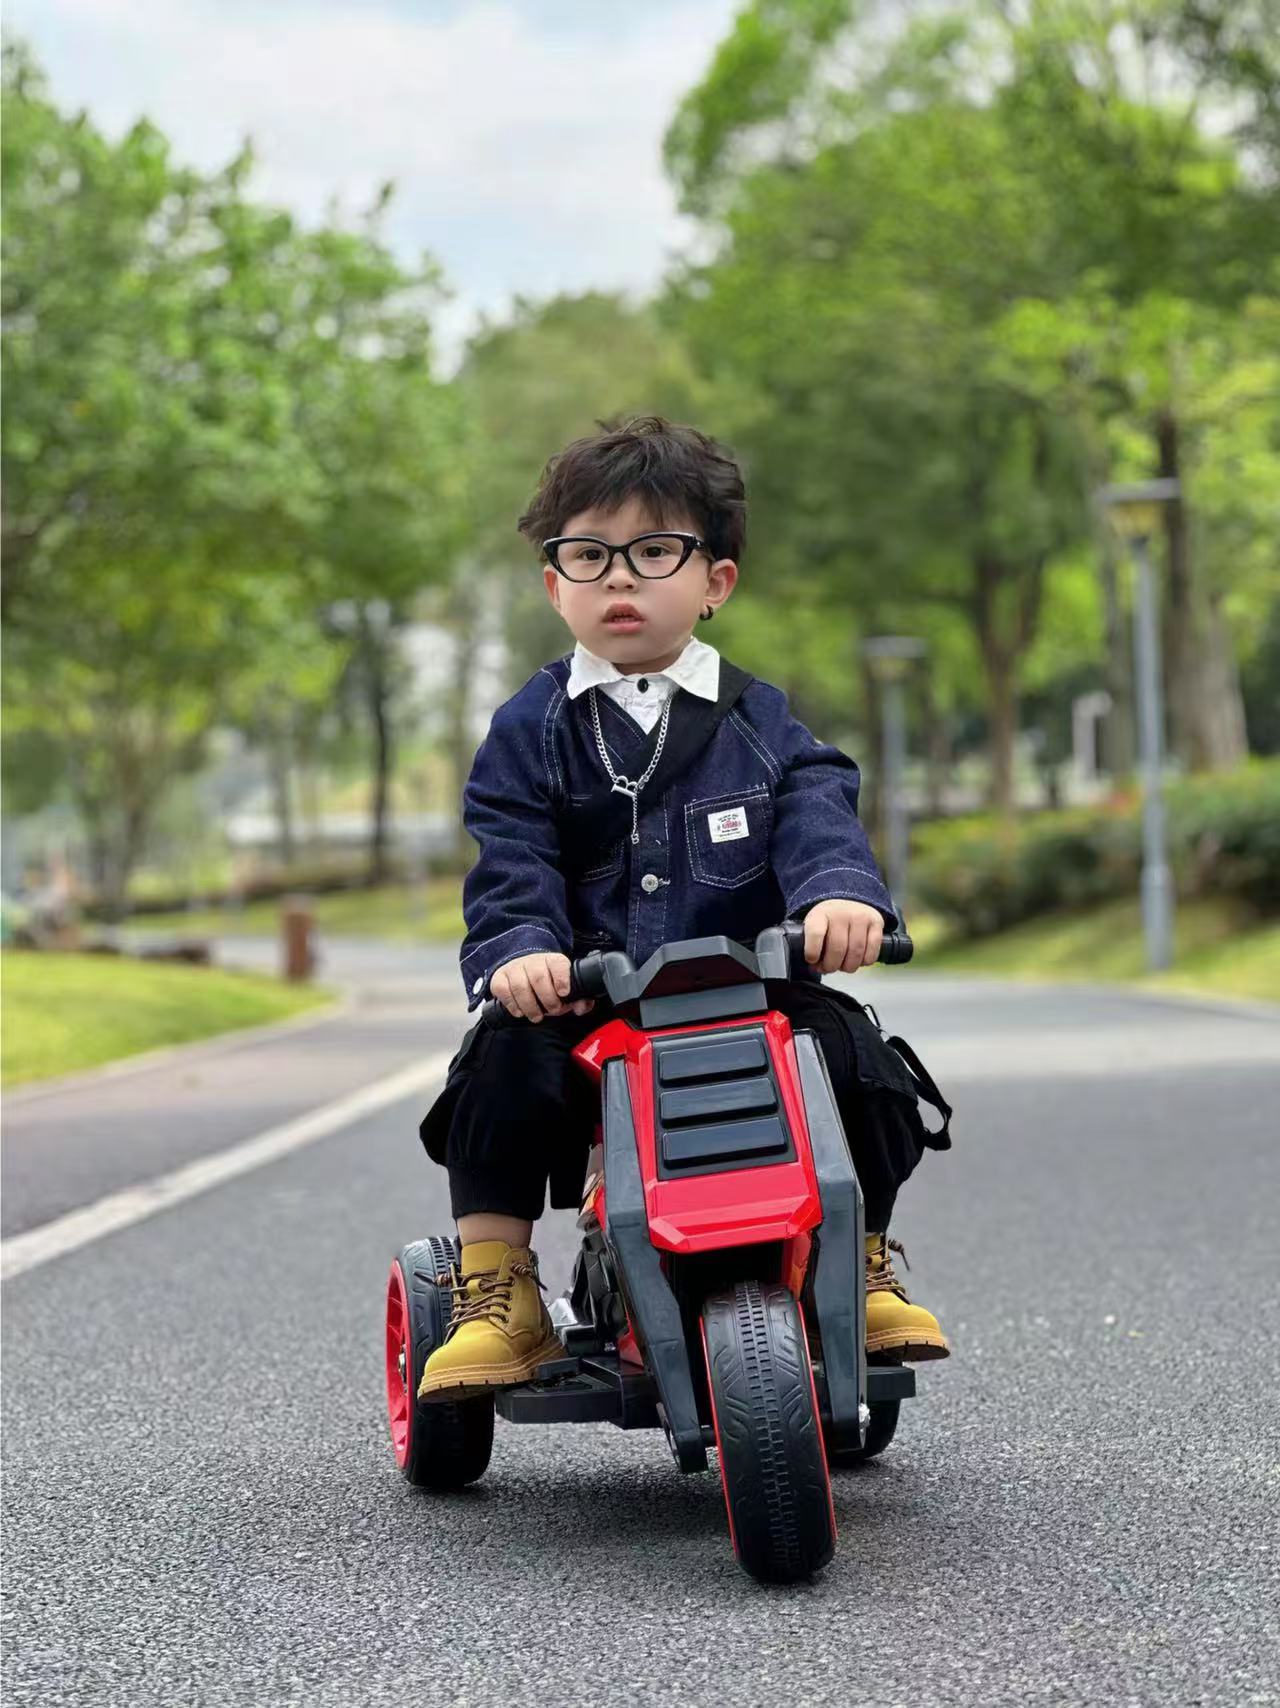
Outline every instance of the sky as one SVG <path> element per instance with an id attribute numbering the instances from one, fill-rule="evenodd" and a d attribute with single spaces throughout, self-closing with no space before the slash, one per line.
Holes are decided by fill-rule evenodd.
<path id="1" fill-rule="evenodd" d="M 515 296 L 591 289 L 648 290 L 691 236 L 661 170 L 661 139 L 679 98 L 702 75 L 740 0 L 399 0 L 8 0 L 5 29 L 31 43 L 61 108 L 86 110 L 113 137 L 145 113 L 171 139 L 178 159 L 206 170 L 227 163 L 247 136 L 260 159 L 253 192 L 310 219 L 333 205 L 358 213 L 388 179 L 398 185 L 385 234 L 406 258 L 428 251 L 441 263 L 453 296 L 440 316 L 442 344 L 455 352 L 482 315 L 501 316 Z"/>

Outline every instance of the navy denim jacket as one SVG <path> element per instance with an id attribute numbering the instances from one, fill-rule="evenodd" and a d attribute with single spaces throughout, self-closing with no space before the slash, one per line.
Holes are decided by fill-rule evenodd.
<path id="1" fill-rule="evenodd" d="M 638 965 L 666 941 L 721 934 L 749 943 L 760 930 L 826 899 L 847 898 L 873 905 L 894 925 L 895 911 L 857 815 L 859 770 L 840 750 L 819 742 L 790 713 L 783 692 L 755 679 L 692 764 L 660 795 L 639 794 L 639 844 L 622 839 L 581 870 L 565 871 L 556 816 L 566 803 L 594 797 L 608 782 L 594 740 L 587 694 L 570 701 L 566 691 L 570 661 L 566 658 L 544 667 L 495 713 L 464 792 L 464 822 L 480 853 L 465 882 L 461 970 L 471 1009 L 485 999 L 491 974 L 511 959 L 543 950 L 579 955 L 600 947 L 624 947 Z M 632 759 L 647 744 L 647 734 L 606 694 L 597 695 L 602 731 L 616 772 L 633 776 Z"/>

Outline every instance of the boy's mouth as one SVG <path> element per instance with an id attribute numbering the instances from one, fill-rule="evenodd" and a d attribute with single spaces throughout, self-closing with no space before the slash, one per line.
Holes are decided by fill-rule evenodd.
<path id="1" fill-rule="evenodd" d="M 624 603 L 614 603 L 607 608 L 603 620 L 605 626 L 614 632 L 626 633 L 635 631 L 643 625 L 644 619 L 634 606 Z"/>

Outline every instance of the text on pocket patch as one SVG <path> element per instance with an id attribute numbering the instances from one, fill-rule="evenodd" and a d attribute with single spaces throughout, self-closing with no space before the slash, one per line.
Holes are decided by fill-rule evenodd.
<path id="1" fill-rule="evenodd" d="M 712 842 L 716 843 L 748 837 L 749 833 L 745 807 L 737 807 L 708 814 L 708 823 Z"/>

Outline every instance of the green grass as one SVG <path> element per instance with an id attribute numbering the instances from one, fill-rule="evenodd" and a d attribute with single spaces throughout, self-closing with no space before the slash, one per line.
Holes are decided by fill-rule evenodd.
<path id="1" fill-rule="evenodd" d="M 1175 918 L 1175 963 L 1171 972 L 1156 976 L 1146 974 L 1139 904 L 1135 901 L 1109 903 L 1085 912 L 1056 914 L 1033 920 L 980 942 L 961 942 L 944 938 L 936 922 L 922 918 L 911 925 L 921 951 L 921 966 L 929 970 L 1019 978 L 1139 982 L 1153 989 L 1196 991 L 1236 997 L 1280 1001 L 1280 924 L 1244 919 L 1227 901 L 1203 900 L 1179 904 Z"/>
<path id="2" fill-rule="evenodd" d="M 393 942 L 459 942 L 465 931 L 461 908 L 461 881 L 456 878 L 441 878 L 417 885 L 389 885 L 376 889 L 341 891 L 312 898 L 317 927 L 322 935 L 361 937 Z M 279 929 L 280 902 L 255 902 L 240 909 L 218 909 L 141 915 L 129 925 L 140 931 L 208 938 L 232 934 L 274 935 Z"/>
<path id="3" fill-rule="evenodd" d="M 7 1087 L 80 1070 L 157 1047 L 184 1043 L 286 1017 L 329 1001 L 328 993 L 311 988 L 286 985 L 266 978 L 176 965 L 143 963 L 123 957 L 9 951 L 0 956 L 0 1083 Z"/>

